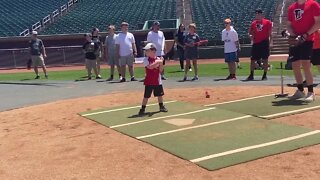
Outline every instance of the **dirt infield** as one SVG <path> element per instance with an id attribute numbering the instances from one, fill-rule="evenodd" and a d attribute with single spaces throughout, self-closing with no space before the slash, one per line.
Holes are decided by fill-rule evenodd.
<path id="1" fill-rule="evenodd" d="M 142 92 L 129 92 L 131 93 L 112 94 L 94 97 L 90 97 L 61 101 L 4 112 L 0 112 L 0 179 L 317 179 L 320 175 L 320 145 L 314 146 L 283 154 L 273 156 L 212 172 L 203 169 L 189 162 L 183 160 L 154 147 L 124 135 L 81 117 L 77 113 L 100 108 L 130 104 L 139 104 L 142 97 Z M 173 89 L 167 89 L 165 99 L 172 99 L 200 104 L 207 104 L 278 92 L 278 87 L 259 87 L 255 86 L 241 87 L 236 87 L 228 87 Z M 306 113 L 273 120 L 274 121 L 313 128 L 320 129 L 320 111 L 314 111 Z M 205 90 L 210 93 L 211 99 L 205 98 Z"/>

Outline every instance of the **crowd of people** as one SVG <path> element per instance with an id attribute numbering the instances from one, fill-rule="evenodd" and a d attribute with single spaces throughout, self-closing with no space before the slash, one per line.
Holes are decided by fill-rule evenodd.
<path id="1" fill-rule="evenodd" d="M 318 66 L 320 72 L 320 7 L 317 1 L 310 0 L 298 0 L 289 7 L 288 12 L 287 33 L 290 39 L 294 38 L 298 43 L 290 47 L 289 54 L 298 89 L 290 99 L 296 99 L 305 98 L 306 101 L 314 101 L 315 97 L 313 89 L 313 77 L 311 71 L 311 63 Z M 103 42 L 99 33 L 99 29 L 95 28 L 89 33 L 85 35 L 86 39 L 83 49 L 85 56 L 86 68 L 88 72 L 88 79 L 92 79 L 92 69 L 96 79 L 102 79 L 100 66 L 102 62 L 107 62 L 110 67 L 110 76 L 106 81 L 113 81 L 115 78 L 115 69 L 119 75 L 119 82 L 126 82 L 126 66 L 128 66 L 130 77 L 130 81 L 137 81 L 134 75 L 134 62 L 137 55 L 137 49 L 134 35 L 128 31 L 129 23 L 123 22 L 120 27 L 122 32 L 116 34 L 116 27 L 113 25 L 108 26 L 108 35 Z M 267 80 L 267 74 L 269 65 L 268 60 L 272 44 L 272 22 L 264 17 L 262 9 L 258 9 L 254 11 L 256 16 L 250 25 L 248 33 L 253 43 L 251 53 L 251 60 L 250 73 L 246 80 L 250 81 L 254 80 L 254 72 L 257 62 L 263 64 L 263 68 L 264 72 L 261 80 Z M 194 71 L 193 81 L 199 80 L 197 63 L 200 38 L 196 32 L 197 28 L 195 23 L 188 24 L 188 31 L 183 24 L 181 24 L 176 35 L 175 40 L 180 62 L 181 71 L 184 71 L 183 81 L 188 81 L 188 71 Z M 221 34 L 221 39 L 224 43 L 225 62 L 228 64 L 229 74 L 225 80 L 237 80 L 236 71 L 240 66 L 238 54 L 241 50 L 238 35 L 236 30 L 232 25 L 232 19 L 228 18 L 223 21 L 225 27 Z M 156 51 L 148 58 L 152 58 L 161 69 L 159 79 L 166 80 L 164 67 L 165 61 L 163 57 L 168 53 L 165 44 L 165 38 L 164 34 L 160 29 L 160 23 L 155 21 L 152 26 L 151 30 L 147 36 L 147 41 L 149 49 L 145 49 L 145 52 Z M 42 66 L 46 78 L 48 78 L 46 67 L 44 61 L 46 54 L 43 42 L 37 38 L 37 32 L 34 31 L 29 46 L 33 65 L 36 75 L 36 79 L 40 79 L 37 66 Z M 304 93 L 303 76 L 300 68 L 302 67 L 306 81 L 308 93 Z M 146 80 L 148 75 L 148 69 L 146 69 Z M 150 63 L 146 66 L 154 67 Z M 146 107 L 142 106 L 142 111 Z M 159 64 L 161 59 L 162 66 Z M 149 93 L 145 97 L 149 97 Z"/>

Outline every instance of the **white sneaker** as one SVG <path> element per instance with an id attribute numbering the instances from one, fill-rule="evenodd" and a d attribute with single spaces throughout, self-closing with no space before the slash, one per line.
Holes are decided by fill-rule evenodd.
<path id="1" fill-rule="evenodd" d="M 311 102 L 315 101 L 315 93 L 311 92 L 308 92 L 306 97 L 305 100 L 307 102 Z"/>
<path id="2" fill-rule="evenodd" d="M 289 99 L 292 100 L 296 100 L 302 98 L 306 97 L 305 96 L 305 93 L 300 91 L 301 90 L 296 90 L 296 92 L 291 96 L 289 96 Z"/>
<path id="3" fill-rule="evenodd" d="M 189 71 L 192 72 L 192 69 L 190 67 Z"/>

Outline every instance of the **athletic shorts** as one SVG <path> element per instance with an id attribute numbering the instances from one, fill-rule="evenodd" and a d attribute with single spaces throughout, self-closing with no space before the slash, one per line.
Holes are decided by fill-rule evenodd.
<path id="1" fill-rule="evenodd" d="M 164 95 L 164 93 L 163 86 L 161 85 L 146 85 L 145 87 L 144 98 L 150 98 L 153 91 L 153 95 L 156 97 L 160 97 Z"/>
<path id="2" fill-rule="evenodd" d="M 320 65 L 320 49 L 313 49 L 311 59 L 311 63 L 314 65 Z"/>
<path id="3" fill-rule="evenodd" d="M 32 62 L 33 67 L 44 66 L 45 66 L 44 59 L 42 55 L 36 56 L 38 55 L 33 55 L 31 56 Z"/>
<path id="4" fill-rule="evenodd" d="M 237 54 L 236 52 L 233 52 L 229 53 L 225 53 L 225 62 L 228 63 L 237 62 L 238 59 Z"/>
<path id="5" fill-rule="evenodd" d="M 109 56 L 108 57 L 108 63 L 107 61 L 108 65 L 113 66 L 114 65 L 118 66 L 119 64 L 119 59 L 116 59 L 116 57 L 111 55 Z"/>
<path id="6" fill-rule="evenodd" d="M 290 47 L 289 50 L 289 56 L 291 61 L 294 62 L 300 60 L 311 60 L 312 51 L 313 43 L 312 41 L 307 41 L 299 45 L 294 47 Z"/>
<path id="7" fill-rule="evenodd" d="M 188 60 L 193 60 L 198 59 L 198 50 L 190 50 L 186 49 L 185 52 L 185 58 Z"/>
<path id="8" fill-rule="evenodd" d="M 133 66 L 133 64 L 135 60 L 134 56 L 133 55 L 130 55 L 126 56 L 121 56 L 119 60 L 119 65 L 122 66 L 128 65 L 129 66 Z"/>
<path id="9" fill-rule="evenodd" d="M 258 61 L 256 60 L 264 59 L 268 59 L 270 55 L 269 42 L 269 40 L 265 40 L 259 43 L 253 44 L 251 52 L 251 60 Z"/>

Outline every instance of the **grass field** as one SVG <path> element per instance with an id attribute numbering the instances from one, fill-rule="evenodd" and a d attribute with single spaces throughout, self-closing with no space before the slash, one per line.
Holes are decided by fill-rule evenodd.
<path id="1" fill-rule="evenodd" d="M 199 64 L 199 77 L 224 77 L 228 75 L 227 65 L 223 63 L 219 64 Z M 49 68 L 49 80 L 84 80 L 84 76 L 86 76 L 86 72 L 85 69 L 81 70 L 57 71 L 55 72 L 50 72 Z M 5 74 L 0 74 L 0 81 L 24 81 L 33 80 L 35 76 L 33 71 L 29 70 L 31 71 L 27 73 Z M 181 77 L 182 79 L 184 73 L 180 71 L 180 66 L 176 65 L 171 66 L 166 66 L 166 77 L 170 78 L 171 77 Z M 241 63 L 242 69 L 237 69 L 237 76 L 247 76 L 249 72 L 249 63 Z M 280 61 L 271 63 L 273 67 L 271 71 L 269 71 L 268 75 L 280 75 Z M 144 68 L 140 67 L 135 68 L 135 76 L 138 78 L 142 78 L 144 75 Z M 107 78 L 110 73 L 108 69 L 102 71 L 103 78 Z M 293 74 L 291 70 L 284 70 L 284 76 L 292 76 Z M 261 76 L 263 72 L 262 70 L 256 70 L 255 74 L 258 76 Z M 314 74 L 319 74 L 316 68 L 314 66 L 313 70 Z M 191 77 L 194 73 L 192 72 L 187 73 Z M 44 78 L 41 69 L 39 74 Z M 129 75 L 127 71 L 127 78 Z"/>

